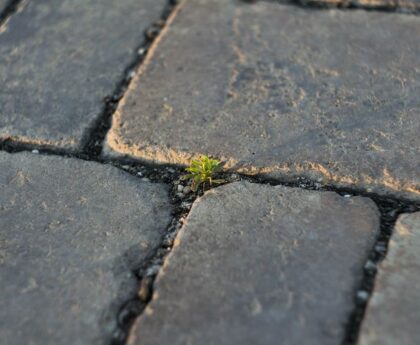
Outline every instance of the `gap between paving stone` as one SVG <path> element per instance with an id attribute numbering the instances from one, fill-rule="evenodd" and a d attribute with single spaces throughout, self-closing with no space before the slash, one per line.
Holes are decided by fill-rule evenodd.
<path id="1" fill-rule="evenodd" d="M 111 164 L 140 179 L 144 179 L 149 180 L 153 183 L 163 183 L 169 186 L 170 190 L 169 199 L 173 209 L 171 222 L 163 234 L 161 244 L 149 257 L 142 261 L 141 266 L 133 269 L 133 273 L 138 280 L 138 295 L 135 296 L 124 302 L 116 315 L 118 328 L 114 330 L 108 345 L 121 345 L 125 344 L 131 327 L 136 318 L 141 314 L 149 302 L 152 296 L 151 292 L 153 283 L 161 266 L 163 265 L 163 260 L 172 248 L 175 237 L 181 226 L 183 220 L 189 212 L 193 202 L 197 196 L 191 194 L 181 199 L 177 194 L 177 186 L 173 182 L 178 180 L 182 169 L 174 167 L 161 167 L 159 169 L 149 166 L 144 166 L 125 161 L 111 162 L 97 161 L 103 164 Z"/>
<path id="2" fill-rule="evenodd" d="M 359 10 L 383 12 L 416 15 L 420 14 L 420 2 L 416 3 L 416 1 L 401 1 L 400 3 L 397 1 L 383 1 L 345 0 L 239 0 L 245 3 L 252 4 L 259 2 L 268 2 L 301 7 L 316 10 L 336 9 L 343 10 Z"/>
<path id="3" fill-rule="evenodd" d="M 99 159 L 91 158 L 86 155 L 76 155 L 65 153 L 59 153 L 45 149 L 40 149 L 39 154 L 64 156 L 78 159 L 95 161 L 104 164 L 111 164 L 127 172 L 140 178 L 147 178 L 154 182 L 162 182 L 168 184 L 172 184 L 170 200 L 175 210 L 171 224 L 166 231 L 161 245 L 135 273 L 139 281 L 139 297 L 126 301 L 121 307 L 120 311 L 117 316 L 119 328 L 113 334 L 110 344 L 115 345 L 125 344 L 128 332 L 133 322 L 143 311 L 152 298 L 153 294 L 153 284 L 157 274 L 172 246 L 183 219 L 188 215 L 191 205 L 197 196 L 191 196 L 185 201 L 176 195 L 176 186 L 173 182 L 179 180 L 183 167 L 169 165 L 165 166 L 151 164 L 146 166 L 135 160 L 121 159 Z M 350 188 L 339 188 L 329 185 L 325 185 L 300 177 L 292 181 L 283 181 L 268 179 L 263 176 L 249 176 L 238 174 L 225 173 L 222 177 L 226 179 L 228 183 L 240 180 L 244 180 L 259 184 L 280 185 L 308 190 L 327 191 L 333 191 L 342 196 L 361 196 L 373 199 L 380 212 L 380 233 L 369 255 L 369 259 L 366 264 L 362 281 L 355 295 L 355 307 L 346 326 L 346 335 L 342 345 L 351 345 L 356 343 L 360 327 L 372 290 L 376 274 L 376 266 L 386 255 L 389 240 L 396 220 L 400 213 L 411 213 L 420 210 L 420 203 L 409 200 L 387 197 Z M 22 147 L 3 143 L 0 147 L 1 150 L 13 153 L 30 150 L 28 146 Z M 167 174 L 168 170 L 173 172 Z"/>
<path id="4" fill-rule="evenodd" d="M 28 0 L 0 0 L 0 34 L 2 33 L 10 18 L 16 13 L 22 10 L 25 5 L 26 5 Z"/>
<path id="5" fill-rule="evenodd" d="M 116 109 L 120 100 L 124 95 L 136 71 L 142 64 L 148 54 L 148 51 L 155 40 L 158 40 L 162 30 L 171 22 L 172 18 L 176 15 L 178 0 L 167 0 L 167 4 L 163 10 L 160 20 L 153 24 L 146 30 L 144 35 L 145 41 L 137 48 L 138 54 L 135 60 L 131 62 L 129 66 L 127 66 L 124 73 L 124 77 L 117 85 L 113 95 L 105 98 L 105 105 L 104 110 L 101 116 L 99 116 L 96 122 L 91 129 L 87 131 L 83 140 L 84 144 L 83 145 L 82 152 L 91 156 L 99 157 L 102 151 L 103 142 L 107 133 L 111 126 L 111 122 L 112 116 Z"/>
<path id="6" fill-rule="evenodd" d="M 387 200 L 371 198 L 376 204 L 380 212 L 380 233 L 369 255 L 369 257 L 364 267 L 364 272 L 362 281 L 355 297 L 355 307 L 346 326 L 346 335 L 343 341 L 343 345 L 356 345 L 358 339 L 362 322 L 365 314 L 368 302 L 372 295 L 378 265 L 386 256 L 390 239 L 397 219 L 400 214 L 407 213 L 413 213 L 420 209 L 420 204 L 398 202 L 394 200 Z"/>
<path id="7" fill-rule="evenodd" d="M 117 319 L 118 329 L 115 330 L 109 343 L 111 345 L 122 345 L 126 343 L 131 326 L 137 317 L 142 314 L 147 305 L 151 301 L 153 290 L 153 284 L 160 268 L 163 264 L 163 260 L 172 248 L 175 237 L 181 226 L 182 219 L 186 217 L 189 211 L 178 206 L 177 204 L 173 218 L 169 226 L 166 230 L 161 244 L 151 256 L 144 261 L 142 265 L 133 271 L 138 280 L 138 295 L 123 303 L 116 317 Z"/>
<path id="8" fill-rule="evenodd" d="M 418 251 L 420 244 L 420 212 L 410 214 L 404 214 L 398 217 L 390 243 L 387 256 L 378 268 L 378 275 L 375 282 L 375 288 L 362 324 L 358 345 L 410 345 L 419 343 L 420 333 L 418 325 L 420 294 L 420 271 Z"/>

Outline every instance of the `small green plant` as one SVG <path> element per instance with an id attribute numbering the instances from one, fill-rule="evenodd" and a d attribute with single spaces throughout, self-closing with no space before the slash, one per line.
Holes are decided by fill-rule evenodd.
<path id="1" fill-rule="evenodd" d="M 213 184 L 220 184 L 226 181 L 223 179 L 214 179 L 214 175 L 221 170 L 221 162 L 216 159 L 212 159 L 206 155 L 202 155 L 199 159 L 192 160 L 191 165 L 185 170 L 190 173 L 186 175 L 185 174 L 184 179 L 192 179 L 192 183 L 191 188 L 195 193 L 202 184 L 204 190 L 207 183 L 211 186 Z"/>

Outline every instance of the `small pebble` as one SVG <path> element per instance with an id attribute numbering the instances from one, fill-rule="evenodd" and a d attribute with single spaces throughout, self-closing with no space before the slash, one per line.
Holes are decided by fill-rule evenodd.
<path id="1" fill-rule="evenodd" d="M 158 265 L 153 265 L 149 267 L 148 267 L 146 271 L 146 276 L 152 276 L 157 274 L 160 268 L 160 266 Z"/>
<path id="2" fill-rule="evenodd" d="M 150 179 L 149 179 L 145 177 L 141 179 L 141 181 L 146 182 L 150 182 Z"/>
<path id="3" fill-rule="evenodd" d="M 175 170 L 172 168 L 167 168 L 167 171 L 170 173 L 175 173 Z"/>
<path id="4" fill-rule="evenodd" d="M 182 193 L 178 193 L 176 194 L 179 198 L 183 198 L 184 196 L 184 194 Z"/>
<path id="5" fill-rule="evenodd" d="M 142 176 L 143 176 L 142 172 L 137 172 L 137 175 L 141 177 Z"/>
<path id="6" fill-rule="evenodd" d="M 345 198 L 349 198 L 352 196 L 349 194 L 345 194 L 344 196 Z"/>
<path id="7" fill-rule="evenodd" d="M 169 247 L 172 246 L 177 233 L 176 231 L 175 231 L 171 233 L 166 235 L 163 240 L 163 244 Z"/>
<path id="8" fill-rule="evenodd" d="M 189 209 L 192 205 L 192 203 L 186 202 L 182 202 L 181 205 L 181 207 L 185 209 Z"/>
<path id="9" fill-rule="evenodd" d="M 361 300 L 366 301 L 368 300 L 369 294 L 367 291 L 361 290 L 357 292 L 357 298 Z"/>
<path id="10" fill-rule="evenodd" d="M 138 51 L 139 56 L 140 55 L 143 55 L 145 53 L 145 49 L 144 48 L 140 48 Z"/>
<path id="11" fill-rule="evenodd" d="M 31 153 L 38 154 L 39 154 L 39 150 L 35 149 L 31 151 L 33 152 Z"/>
<path id="12" fill-rule="evenodd" d="M 123 169 L 128 170 L 130 167 L 127 165 L 123 165 L 122 167 Z"/>
<path id="13" fill-rule="evenodd" d="M 386 250 L 386 246 L 383 244 L 377 244 L 375 247 L 375 251 L 379 252 L 380 253 L 384 253 Z"/>
<path id="14" fill-rule="evenodd" d="M 182 194 L 189 194 L 191 191 L 191 187 L 190 186 L 186 186 L 184 187 L 182 192 L 184 193 Z"/>
<path id="15" fill-rule="evenodd" d="M 376 270 L 376 266 L 375 263 L 370 260 L 368 260 L 364 267 L 366 270 L 370 271 L 374 271 Z"/>
<path id="16" fill-rule="evenodd" d="M 180 184 L 177 186 L 177 191 L 179 192 L 183 192 L 184 186 Z"/>

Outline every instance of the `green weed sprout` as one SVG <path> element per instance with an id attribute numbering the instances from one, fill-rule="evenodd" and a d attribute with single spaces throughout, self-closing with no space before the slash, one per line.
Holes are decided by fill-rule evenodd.
<path id="1" fill-rule="evenodd" d="M 187 179 L 192 179 L 192 183 L 191 188 L 195 193 L 202 184 L 204 189 L 207 183 L 211 186 L 213 184 L 218 184 L 226 182 L 224 179 L 213 179 L 214 175 L 221 170 L 221 162 L 216 159 L 212 159 L 206 155 L 204 155 L 197 159 L 192 160 L 191 165 L 185 170 L 190 173 L 186 175 L 182 178 Z"/>

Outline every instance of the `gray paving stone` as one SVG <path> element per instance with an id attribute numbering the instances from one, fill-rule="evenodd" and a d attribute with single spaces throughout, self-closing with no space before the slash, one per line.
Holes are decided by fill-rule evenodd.
<path id="1" fill-rule="evenodd" d="M 169 223 L 171 209 L 167 195 L 167 188 L 163 185 L 143 182 L 113 167 L 72 159 L 0 152 L 0 344 L 29 345 L 83 345 L 104 344 L 116 325 L 117 308 L 137 291 L 137 282 L 131 271 L 159 244 L 163 232 Z"/>
<path id="2" fill-rule="evenodd" d="M 45 0 L 43 1 L 29 1 L 22 11 L 14 15 L 8 23 L 5 31 L 0 34 L 0 140 L 14 137 L 20 141 L 75 150 L 80 148 L 87 130 L 94 124 L 104 107 L 104 97 L 113 93 L 124 72 L 137 53 L 136 48 L 142 43 L 144 30 L 159 18 L 167 0 L 105 0 L 101 1 L 87 0 Z"/>
<path id="3" fill-rule="evenodd" d="M 373 295 L 369 303 L 364 321 L 362 325 L 359 345 L 411 345 L 420 344 L 420 251 L 420 212 L 413 214 L 406 214 L 399 217 L 391 239 L 387 256 L 380 266 Z"/>
<path id="4" fill-rule="evenodd" d="M 107 154 L 130 155 L 145 160 L 169 163 L 188 163 L 192 157 L 205 153 L 220 157 L 228 161 L 226 165 L 250 174 L 259 173 L 285 178 L 295 175 L 303 175 L 339 185 L 351 186 L 420 199 L 419 154 L 420 71 L 418 67 L 420 18 L 406 15 L 361 11 L 311 10 L 260 1 L 253 5 L 227 0 L 187 0 L 137 77 L 113 120 L 113 127 L 107 138 Z"/>
<path id="5" fill-rule="evenodd" d="M 354 6 L 362 8 L 377 9 L 386 9 L 390 10 L 395 9 L 401 10 L 402 12 L 407 11 L 416 11 L 420 9 L 420 0 L 298 0 L 301 4 L 306 5 L 311 4 L 323 6 L 332 6 L 347 7 Z"/>
<path id="6" fill-rule="evenodd" d="M 196 201 L 178 237 L 174 248 L 158 276 L 152 301 L 132 329 L 128 344 L 193 345 L 237 345 L 253 344 L 263 345 L 340 344 L 343 337 L 344 326 L 353 307 L 353 298 L 362 274 L 362 268 L 376 236 L 379 224 L 376 206 L 370 200 L 358 197 L 348 199 L 331 192 L 324 193 L 240 182 L 214 189 Z"/>

